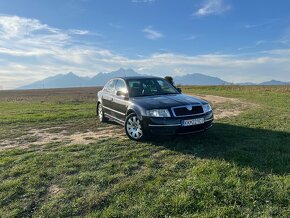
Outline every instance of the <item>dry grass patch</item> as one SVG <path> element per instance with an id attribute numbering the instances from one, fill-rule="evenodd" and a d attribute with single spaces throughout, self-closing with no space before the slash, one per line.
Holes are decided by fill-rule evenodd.
<path id="1" fill-rule="evenodd" d="M 237 116 L 241 113 L 251 108 L 256 107 L 259 105 L 247 102 L 246 102 L 240 99 L 225 97 L 210 95 L 198 95 L 197 97 L 201 98 L 209 102 L 210 102 L 213 107 L 215 119 L 217 120 L 228 117 Z"/>
<path id="2" fill-rule="evenodd" d="M 67 145 L 76 144 L 82 144 L 86 145 L 95 142 L 96 140 L 103 139 L 113 138 L 126 139 L 122 126 L 112 125 L 108 124 L 106 127 L 98 128 L 94 130 L 87 129 L 83 132 L 79 131 L 72 133 L 68 132 L 68 126 L 63 126 L 55 127 L 40 129 L 32 129 L 28 130 L 27 134 L 23 136 L 15 138 L 10 139 L 0 140 L 0 150 L 15 148 L 28 148 L 35 145 L 42 145 L 59 142 Z"/>

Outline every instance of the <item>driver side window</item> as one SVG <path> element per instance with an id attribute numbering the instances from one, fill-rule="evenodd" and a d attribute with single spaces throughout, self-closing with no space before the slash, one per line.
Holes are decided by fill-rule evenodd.
<path id="1" fill-rule="evenodd" d="M 127 93 L 128 92 L 127 89 L 125 82 L 122 80 L 118 79 L 116 83 L 116 89 L 115 87 L 116 91 L 122 91 L 123 93 Z"/>

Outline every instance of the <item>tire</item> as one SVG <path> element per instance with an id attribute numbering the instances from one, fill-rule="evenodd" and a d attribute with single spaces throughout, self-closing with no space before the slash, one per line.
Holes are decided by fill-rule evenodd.
<path id="1" fill-rule="evenodd" d="M 145 137 L 145 132 L 142 126 L 142 125 L 141 121 L 140 121 L 135 113 L 132 113 L 128 115 L 126 119 L 124 128 L 126 133 L 129 138 L 136 141 L 140 141 L 144 139 Z"/>
<path id="2" fill-rule="evenodd" d="M 102 103 L 98 103 L 97 110 L 97 114 L 100 122 L 104 122 L 108 121 L 108 120 L 107 116 L 106 118 L 103 112 L 103 108 Z"/>

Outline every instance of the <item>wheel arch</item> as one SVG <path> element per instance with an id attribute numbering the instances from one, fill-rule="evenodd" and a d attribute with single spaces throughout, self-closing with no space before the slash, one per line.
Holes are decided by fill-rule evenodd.
<path id="1" fill-rule="evenodd" d="M 140 119 L 142 119 L 141 111 L 137 108 L 139 107 L 134 106 L 136 107 L 130 107 L 128 108 L 126 113 L 126 117 L 131 114 L 134 113 L 137 115 L 138 119 L 142 120 Z"/>
<path id="2" fill-rule="evenodd" d="M 137 114 L 136 113 L 132 108 L 131 110 L 131 108 L 127 110 L 126 115 L 127 116 L 133 113 Z"/>

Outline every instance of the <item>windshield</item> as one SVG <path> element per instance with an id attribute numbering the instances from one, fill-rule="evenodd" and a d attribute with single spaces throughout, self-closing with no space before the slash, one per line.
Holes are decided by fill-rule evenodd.
<path id="1" fill-rule="evenodd" d="M 161 79 L 149 78 L 150 79 L 144 78 L 146 79 L 136 79 L 128 80 L 129 94 L 132 97 L 148 96 L 159 95 L 175 94 L 179 94 L 179 93 L 170 83 L 165 80 Z"/>

